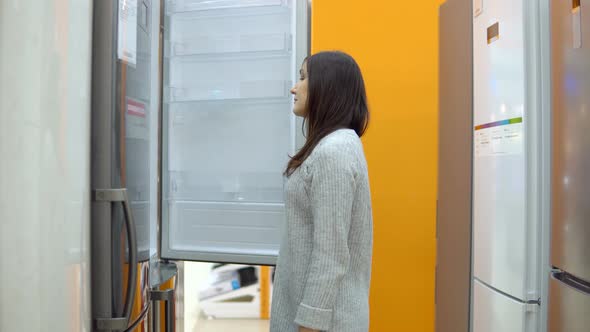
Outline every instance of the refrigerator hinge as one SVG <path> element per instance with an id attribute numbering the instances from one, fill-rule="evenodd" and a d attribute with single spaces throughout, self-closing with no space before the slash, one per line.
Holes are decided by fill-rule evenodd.
<path id="1" fill-rule="evenodd" d="M 539 311 L 540 307 L 540 300 L 534 300 L 532 301 L 527 301 L 525 304 L 525 312 L 530 312 L 535 313 Z"/>

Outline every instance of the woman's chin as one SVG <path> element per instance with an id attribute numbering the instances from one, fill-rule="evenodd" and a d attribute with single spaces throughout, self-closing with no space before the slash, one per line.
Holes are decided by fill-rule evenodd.
<path id="1" fill-rule="evenodd" d="M 295 116 L 304 118 L 305 117 L 305 113 L 300 111 L 301 110 L 298 110 L 294 109 L 293 112 Z"/>

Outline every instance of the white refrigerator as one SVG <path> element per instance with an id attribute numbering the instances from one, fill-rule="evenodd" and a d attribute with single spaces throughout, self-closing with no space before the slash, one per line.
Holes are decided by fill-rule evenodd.
<path id="1" fill-rule="evenodd" d="M 548 243 L 547 224 L 548 210 L 546 202 L 548 194 L 548 149 L 546 127 L 547 109 L 543 107 L 544 98 L 542 82 L 548 66 L 543 66 L 546 28 L 541 2 L 530 0 L 475 0 L 473 16 L 474 70 L 473 151 L 473 233 L 471 330 L 475 332 L 535 332 L 544 330 L 546 282 Z"/>

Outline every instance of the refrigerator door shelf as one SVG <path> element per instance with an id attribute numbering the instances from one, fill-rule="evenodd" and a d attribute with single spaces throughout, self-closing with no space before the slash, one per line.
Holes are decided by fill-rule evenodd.
<path id="1" fill-rule="evenodd" d="M 287 33 L 260 33 L 256 34 L 248 33 L 239 33 L 235 34 L 199 35 L 191 36 L 181 42 L 173 43 L 166 48 L 166 57 L 197 55 L 206 55 L 231 53 L 274 52 L 282 52 L 286 54 L 292 49 L 291 35 Z"/>
<path id="2" fill-rule="evenodd" d="M 266 103 L 254 104 L 221 102 L 216 105 L 212 103 L 197 103 L 175 104 L 169 115 L 169 133 L 168 169 L 164 197 L 181 200 L 252 202 L 283 202 L 283 189 L 284 179 L 281 173 L 288 161 L 288 155 L 292 155 L 291 137 L 285 134 L 293 130 L 288 103 Z"/>
<path id="3" fill-rule="evenodd" d="M 270 257 L 278 255 L 279 243 L 284 216 L 283 204 L 247 204 L 217 202 L 171 201 L 169 205 L 170 249 L 186 253 L 182 258 L 193 260 L 209 260 L 199 253 L 220 254 L 226 254 L 239 253 L 243 255 Z M 231 262 L 231 259 L 220 258 L 219 261 Z"/>
<path id="4" fill-rule="evenodd" d="M 473 286 L 473 304 L 472 332 L 537 332 L 537 318 L 540 305 L 525 303 L 517 300 L 503 294 L 491 288 L 475 279 Z"/>
<path id="5" fill-rule="evenodd" d="M 290 70 L 292 58 L 289 54 L 279 53 L 281 54 L 268 53 L 261 55 L 249 53 L 237 53 L 221 56 L 217 55 L 213 56 L 188 56 L 172 58 L 169 64 L 169 86 L 176 86 L 191 87 L 193 83 L 207 82 L 213 79 L 220 81 L 284 80 L 289 79 L 294 72 Z"/>
<path id="6" fill-rule="evenodd" d="M 185 125 L 184 120 L 187 114 L 203 111 L 206 112 L 217 112 L 232 111 L 243 112 L 246 108 L 255 111 L 259 110 L 256 106 L 264 107 L 279 106 L 289 108 L 293 103 L 293 96 L 288 97 L 274 98 L 258 98 L 236 99 L 228 99 L 206 100 L 179 102 L 171 102 L 168 100 L 164 101 L 164 105 L 168 108 L 171 115 L 169 126 L 181 126 Z"/>
<path id="7" fill-rule="evenodd" d="M 205 0 L 168 0 L 167 2 L 168 14 L 197 11 L 203 11 L 218 10 L 238 8 L 240 9 L 252 7 L 283 6 L 287 6 L 290 4 L 290 0 L 215 0 L 211 1 Z"/>
<path id="8" fill-rule="evenodd" d="M 172 58 L 169 64 L 169 81 L 164 84 L 170 89 L 165 89 L 165 102 L 232 99 L 265 98 L 287 97 L 294 79 L 292 76 L 296 70 L 292 69 L 292 60 L 290 56 L 282 54 L 260 56 L 249 53 L 237 53 L 227 57 L 208 58 L 200 58 L 193 56 Z"/>
<path id="9" fill-rule="evenodd" d="M 289 90 L 292 85 L 292 81 L 286 81 L 260 80 L 258 81 L 215 81 L 201 82 L 202 85 L 191 88 L 179 88 L 171 87 L 169 94 L 169 102 L 186 102 L 197 101 L 220 100 L 237 99 L 286 98 L 289 94 Z"/>
<path id="10" fill-rule="evenodd" d="M 569 278 L 563 274 L 554 274 L 550 281 L 549 308 L 548 321 L 549 319 L 548 332 L 587 332 L 590 326 L 590 285 L 581 283 Z"/>
<path id="11" fill-rule="evenodd" d="M 290 7 L 279 6 L 269 7 L 237 8 L 229 10 L 205 11 L 188 13 L 171 17 L 166 26 L 170 28 L 167 40 L 173 43 L 192 41 L 196 38 L 205 38 L 210 41 L 215 41 L 218 47 L 227 48 L 236 44 L 233 39 L 228 40 L 228 44 L 221 44 L 220 36 L 235 38 L 237 36 L 263 36 L 271 34 L 293 34 L 291 22 L 292 14 Z M 254 40 L 247 38 L 241 42 L 252 43 L 264 42 L 267 40 Z M 203 43 L 199 45 L 207 48 L 208 44 Z"/>

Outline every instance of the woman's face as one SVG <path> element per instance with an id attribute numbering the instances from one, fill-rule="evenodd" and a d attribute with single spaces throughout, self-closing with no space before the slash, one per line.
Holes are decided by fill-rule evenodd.
<path id="1" fill-rule="evenodd" d="M 293 113 L 298 116 L 302 117 L 306 117 L 308 113 L 307 105 L 308 89 L 308 79 L 307 66 L 305 61 L 300 70 L 300 79 L 290 91 L 294 96 L 294 104 Z"/>

